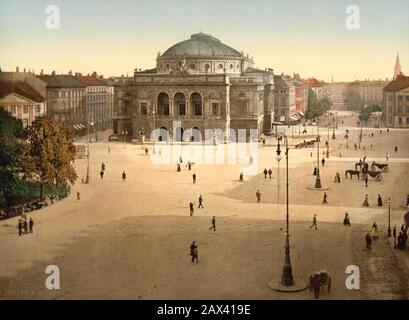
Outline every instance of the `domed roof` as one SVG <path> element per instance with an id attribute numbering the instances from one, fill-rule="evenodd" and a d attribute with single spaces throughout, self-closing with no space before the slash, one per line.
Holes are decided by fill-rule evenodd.
<path id="1" fill-rule="evenodd" d="M 164 52 L 162 56 L 168 56 L 166 57 L 177 56 L 189 56 L 220 57 L 235 57 L 239 58 L 242 57 L 242 54 L 236 50 L 224 44 L 219 40 L 208 34 L 202 33 L 192 34 L 190 39 L 180 42 L 174 45 Z"/>

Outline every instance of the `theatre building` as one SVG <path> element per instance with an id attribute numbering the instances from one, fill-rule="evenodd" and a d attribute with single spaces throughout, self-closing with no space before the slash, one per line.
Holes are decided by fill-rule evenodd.
<path id="1" fill-rule="evenodd" d="M 161 129 L 156 139 L 164 141 L 170 139 L 182 141 L 210 139 L 210 136 L 205 136 L 205 129 L 219 129 L 223 132 L 231 132 L 237 133 L 237 129 L 246 129 L 248 139 L 251 129 L 258 129 L 258 136 L 262 133 L 269 134 L 274 116 L 274 75 L 271 69 L 262 70 L 255 68 L 251 57 L 224 44 L 209 34 L 199 33 L 192 35 L 190 39 L 177 43 L 162 54 L 158 53 L 156 60 L 156 68 L 148 70 L 136 70 L 132 78 L 115 78 L 114 83 L 115 91 L 114 106 L 114 133 L 119 135 L 126 134 L 129 139 L 138 139 L 143 134 L 150 139 L 153 128 Z M 218 136 L 219 140 L 232 138 L 230 133 Z M 192 133 L 191 128 L 197 129 L 200 134 Z M 287 112 L 283 112 L 287 118 L 292 115 Z"/>

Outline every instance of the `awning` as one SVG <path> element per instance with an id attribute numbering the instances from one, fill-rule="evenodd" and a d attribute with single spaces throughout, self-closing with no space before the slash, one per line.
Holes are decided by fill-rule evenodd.
<path id="1" fill-rule="evenodd" d="M 306 115 L 301 111 L 299 112 L 298 113 L 302 116 Z"/>
<path id="2" fill-rule="evenodd" d="M 299 116 L 298 118 L 295 114 L 293 115 L 292 115 L 288 118 L 290 118 L 290 121 L 298 121 L 299 120 Z"/>

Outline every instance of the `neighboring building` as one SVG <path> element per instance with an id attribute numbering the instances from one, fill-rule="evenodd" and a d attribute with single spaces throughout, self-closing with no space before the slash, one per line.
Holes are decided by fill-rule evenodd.
<path id="1" fill-rule="evenodd" d="M 58 75 L 54 72 L 50 75 L 39 75 L 38 77 L 47 84 L 47 91 L 46 98 L 48 110 L 48 114 L 60 121 L 67 121 L 74 125 L 80 124 L 84 125 L 87 121 L 86 118 L 85 91 L 86 85 L 81 81 L 70 75 Z"/>
<path id="2" fill-rule="evenodd" d="M 85 97 L 85 113 L 88 113 L 89 118 L 94 124 L 94 130 L 104 130 L 112 127 L 113 105 L 113 86 L 109 87 L 106 81 L 101 77 L 97 76 L 96 71 L 91 75 L 84 76 L 78 73 L 75 74 L 75 78 L 79 80 L 86 85 L 84 93 Z"/>
<path id="3" fill-rule="evenodd" d="M 13 116 L 22 121 L 24 127 L 30 126 L 37 117 L 44 116 L 46 112 L 45 99 L 37 90 L 25 81 L 14 81 L 0 80 L 0 107 L 8 111 Z"/>
<path id="4" fill-rule="evenodd" d="M 378 80 L 370 80 L 358 81 L 358 80 L 349 84 L 350 87 L 357 92 L 358 92 L 361 98 L 362 107 L 366 107 L 370 105 L 376 105 L 380 106 L 382 103 L 382 93 L 383 89 L 388 83 L 388 81 Z"/>
<path id="5" fill-rule="evenodd" d="M 156 61 L 156 68 L 142 71 L 136 69 L 133 78 L 120 77 L 114 80 L 115 91 L 114 110 L 114 133 L 120 134 L 125 130 L 131 138 L 137 138 L 140 132 L 150 137 L 153 128 L 161 128 L 159 139 L 165 140 L 171 137 L 178 141 L 193 139 L 187 129 L 193 128 L 199 130 L 202 138 L 206 139 L 204 129 L 218 129 L 228 133 L 232 128 L 236 134 L 238 129 L 245 129 L 249 138 L 249 129 L 258 129 L 260 133 L 271 133 L 274 108 L 275 77 L 271 69 L 265 70 L 254 68 L 252 58 L 226 45 L 210 35 L 202 33 L 192 35 L 190 39 L 177 43 L 162 54 L 158 54 Z M 285 105 L 277 108 L 288 118 L 295 109 L 294 85 L 284 79 L 282 91 L 287 89 Z M 174 121 L 179 121 L 178 127 L 173 128 Z M 219 136 L 220 140 L 229 138 Z M 192 137 L 196 141 L 201 137 Z"/>
<path id="6" fill-rule="evenodd" d="M 292 79 L 292 81 L 295 87 L 295 109 L 296 113 L 301 115 L 302 116 L 304 115 L 307 109 L 308 101 L 308 93 L 309 89 L 307 85 L 303 84 L 301 80 Z"/>
<path id="7" fill-rule="evenodd" d="M 327 83 L 324 85 L 324 89 L 328 92 L 328 97 L 331 102 L 332 105 L 334 110 L 345 110 L 345 92 L 349 83 L 347 82 L 330 82 L 332 83 Z"/>
<path id="8" fill-rule="evenodd" d="M 283 75 L 279 76 L 277 74 L 274 78 L 274 82 L 275 86 L 274 91 L 274 122 L 281 122 L 286 124 L 290 124 L 291 122 L 295 122 L 300 118 L 296 116 L 296 109 L 295 86 L 289 77 Z"/>
<path id="9" fill-rule="evenodd" d="M 328 92 L 325 88 L 324 85 L 325 83 L 314 78 L 307 78 L 309 79 L 305 79 L 301 80 L 302 83 L 307 86 L 315 92 L 317 96 L 317 99 L 321 99 L 330 97 Z"/>
<path id="10" fill-rule="evenodd" d="M 27 73 L 25 68 L 22 72 L 18 66 L 17 65 L 15 72 L 0 72 L 0 80 L 14 81 L 23 81 L 27 83 L 31 86 L 39 93 L 44 97 L 46 97 L 46 89 L 47 85 L 45 82 L 38 78 L 38 77 L 34 72 L 29 70 Z"/>
<path id="11" fill-rule="evenodd" d="M 409 77 L 402 75 L 398 75 L 396 79 L 390 82 L 383 90 L 383 100 L 382 104 L 383 112 L 383 117 L 384 123 L 386 127 L 409 128 Z"/>

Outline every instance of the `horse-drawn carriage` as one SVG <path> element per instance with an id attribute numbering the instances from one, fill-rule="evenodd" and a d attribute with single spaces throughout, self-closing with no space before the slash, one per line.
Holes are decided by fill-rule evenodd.
<path id="1" fill-rule="evenodd" d="M 366 172 L 362 172 L 362 178 L 365 179 L 368 175 L 376 181 L 381 181 L 382 179 L 382 173 L 379 171 L 364 171 Z"/>
<path id="2" fill-rule="evenodd" d="M 373 161 L 371 165 L 371 170 L 374 171 L 379 170 L 383 172 L 389 172 L 389 165 L 387 164 L 382 163 L 378 163 L 374 161 Z"/>
<path id="3" fill-rule="evenodd" d="M 314 145 L 317 141 L 315 139 L 313 140 L 305 141 L 304 139 L 304 141 L 294 145 L 295 147 L 295 149 L 306 148 L 310 147 L 314 147 Z"/>

